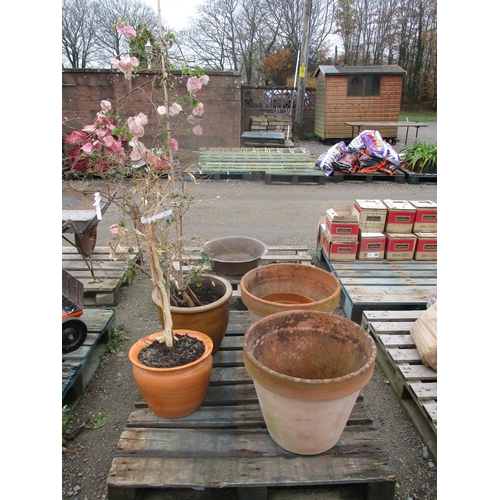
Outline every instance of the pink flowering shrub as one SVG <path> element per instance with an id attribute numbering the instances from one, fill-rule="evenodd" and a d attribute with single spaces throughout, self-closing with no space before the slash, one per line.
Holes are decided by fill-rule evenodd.
<path id="1" fill-rule="evenodd" d="M 73 146 L 67 154 L 71 170 L 80 173 L 91 171 L 101 173 L 113 168 L 123 167 L 126 163 L 143 161 L 156 170 L 168 170 L 171 166 L 171 154 L 179 150 L 178 140 L 170 136 L 161 150 L 148 148 L 140 139 L 145 136 L 145 128 L 148 124 L 148 117 L 142 112 L 123 121 L 113 109 L 110 100 L 101 100 L 101 110 L 97 113 L 93 124 L 84 126 L 81 130 L 74 131 L 65 139 L 66 143 Z M 184 113 L 187 123 L 191 125 L 193 134 L 200 135 L 204 132 L 198 121 L 204 112 L 204 104 L 197 100 L 195 95 L 209 80 L 208 75 L 200 75 L 187 78 L 186 87 L 189 97 L 171 102 L 165 102 L 157 108 L 158 117 L 169 120 Z M 134 70 L 139 66 L 139 60 L 134 56 L 123 54 L 119 59 L 111 58 L 110 62 L 123 73 L 126 80 L 131 82 Z M 117 31 L 132 39 L 136 37 L 136 32 L 132 27 L 125 25 L 124 21 L 119 21 L 116 26 Z M 192 109 L 190 114 L 185 112 L 186 105 L 191 105 Z"/>

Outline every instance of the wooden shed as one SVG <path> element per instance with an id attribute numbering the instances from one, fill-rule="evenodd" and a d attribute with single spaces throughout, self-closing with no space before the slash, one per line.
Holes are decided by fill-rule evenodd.
<path id="1" fill-rule="evenodd" d="M 367 122 L 398 122 L 402 95 L 403 77 L 407 72 L 396 65 L 368 66 L 340 66 L 320 65 L 315 72 L 316 84 L 315 134 L 324 140 L 352 138 L 353 130 L 346 122 L 362 121 Z M 394 127 L 377 128 L 384 138 L 397 138 L 397 128 Z M 356 128 L 353 135 L 357 135 Z"/>

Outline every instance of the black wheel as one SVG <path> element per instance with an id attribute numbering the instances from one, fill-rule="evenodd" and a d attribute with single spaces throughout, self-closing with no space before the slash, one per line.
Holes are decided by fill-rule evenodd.
<path id="1" fill-rule="evenodd" d="M 74 351 L 80 347 L 85 341 L 87 337 L 87 326 L 83 321 L 73 318 L 69 318 L 62 321 L 62 353 L 69 353 Z"/>

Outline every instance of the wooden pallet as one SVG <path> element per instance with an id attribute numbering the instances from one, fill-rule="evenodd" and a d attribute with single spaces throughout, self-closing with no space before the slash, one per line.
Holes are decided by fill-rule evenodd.
<path id="1" fill-rule="evenodd" d="M 410 328 L 423 311 L 364 311 L 362 321 L 363 328 L 372 334 L 377 343 L 377 363 L 388 379 L 396 394 L 400 399 L 404 408 L 413 422 L 418 433 L 428 448 L 434 459 L 437 463 L 437 372 L 431 368 L 424 366 L 410 332 Z"/>
<path id="2" fill-rule="evenodd" d="M 266 172 L 298 170 L 313 171 L 315 167 L 316 157 L 311 154 L 304 149 L 289 148 L 281 147 L 273 148 L 268 147 L 264 148 L 242 148 L 238 149 L 230 148 L 213 148 L 201 150 L 199 156 L 199 164 L 201 173 L 218 172 Z"/>
<path id="3" fill-rule="evenodd" d="M 437 261 L 371 261 L 331 262 L 321 250 L 318 254 L 318 258 L 325 262 L 331 271 L 341 282 L 342 288 L 340 304 L 348 318 L 357 323 L 361 323 L 363 311 L 372 310 L 425 310 L 430 294 L 437 285 Z"/>
<path id="4" fill-rule="evenodd" d="M 110 250 L 108 247 L 96 247 L 92 255 L 92 262 L 95 276 L 97 280 L 93 279 L 90 271 L 83 258 L 74 246 L 62 246 L 62 268 L 74 277 L 81 281 L 84 286 L 84 307 L 112 307 L 118 304 L 120 286 L 123 284 L 128 267 L 124 262 L 111 260 L 109 256 Z"/>
<path id="5" fill-rule="evenodd" d="M 437 184 L 437 174 L 421 174 L 417 172 L 414 172 L 405 168 L 401 168 L 405 176 L 406 182 L 410 184 L 415 184 L 428 183 Z"/>
<path id="6" fill-rule="evenodd" d="M 308 184 L 325 185 L 325 174 L 316 170 L 309 170 L 307 171 L 291 171 L 269 172 L 265 172 L 265 184 Z"/>
<path id="7" fill-rule="evenodd" d="M 106 344 L 109 340 L 111 335 L 111 330 L 115 322 L 115 312 L 111 309 L 84 309 L 81 318 L 86 324 L 88 330 L 86 342 L 76 350 L 70 353 L 62 355 L 62 397 L 63 401 L 73 401 L 79 398 L 83 393 L 87 385 L 98 366 L 101 358 L 104 353 L 106 348 Z"/>
<path id="8" fill-rule="evenodd" d="M 378 181 L 387 182 L 404 183 L 406 179 L 404 173 L 398 171 L 391 176 L 387 173 L 376 172 L 370 173 L 356 173 L 352 174 L 335 171 L 328 177 L 335 183 L 346 181 L 360 181 L 369 182 Z"/>
<path id="9" fill-rule="evenodd" d="M 395 492 L 395 473 L 378 431 L 373 424 L 372 418 L 362 395 L 358 398 L 343 434 L 337 444 L 330 450 L 317 456 L 302 456 L 287 452 L 274 443 L 266 429 L 253 384 L 244 367 L 242 348 L 243 336 L 250 325 L 249 311 L 231 311 L 227 332 L 220 349 L 215 355 L 209 390 L 202 406 L 192 415 L 178 419 L 165 419 L 154 416 L 146 406 L 144 400 L 139 399 L 129 417 L 116 449 L 107 480 L 108 500 L 141 499 L 150 498 L 162 488 L 201 488 L 217 490 L 224 488 L 237 488 L 248 493 L 247 498 L 266 498 L 266 487 L 301 487 L 363 485 L 362 496 L 348 498 L 393 499 Z"/>

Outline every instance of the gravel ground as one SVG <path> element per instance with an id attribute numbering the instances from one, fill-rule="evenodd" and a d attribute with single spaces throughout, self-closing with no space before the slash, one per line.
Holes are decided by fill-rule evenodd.
<path id="1" fill-rule="evenodd" d="M 236 181 L 220 182 L 204 181 L 191 185 L 195 201 L 186 218 L 186 231 L 197 235 L 204 241 L 216 237 L 242 234 L 258 238 L 270 245 L 307 244 L 311 254 L 315 256 L 318 221 L 326 209 L 335 204 L 352 204 L 355 199 L 404 199 L 437 201 L 437 186 L 430 184 L 407 185 L 390 182 L 359 182 L 327 183 L 323 186 L 295 185 L 267 185 L 262 181 Z M 150 284 L 143 276 L 137 276 L 131 286 L 122 286 L 116 313 L 116 320 L 124 338 L 124 343 L 118 351 L 107 356 L 95 372 L 84 393 L 73 409 L 69 427 L 75 426 L 100 413 L 106 413 L 107 421 L 103 427 L 96 429 L 85 428 L 62 448 L 62 499 L 97 500 L 106 499 L 106 481 L 115 448 L 138 395 L 127 356 L 128 349 L 136 340 L 158 329 L 159 325 L 156 311 L 150 300 Z M 382 372 L 376 368 L 373 378 L 363 390 L 364 395 L 395 469 L 397 479 L 396 500 L 432 500 L 437 498 L 437 468 Z M 157 497 L 162 499 L 201 500 L 212 498 L 235 498 L 232 492 L 203 492 L 172 490 Z M 268 496 L 272 499 L 285 498 L 289 500 L 313 496 L 318 499 L 332 498 L 327 490 L 273 492 Z M 98 229 L 98 246 L 105 245 L 108 237 L 107 229 L 114 221 L 114 211 L 109 209 Z M 329 147 L 317 141 L 305 141 L 297 145 L 319 155 Z M 426 141 L 436 140 L 436 125 L 420 130 L 419 139 Z"/>

